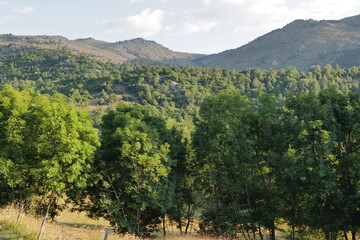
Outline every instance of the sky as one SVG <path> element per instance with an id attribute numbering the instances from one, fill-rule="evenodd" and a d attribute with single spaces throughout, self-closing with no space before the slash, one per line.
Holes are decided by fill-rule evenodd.
<path id="1" fill-rule="evenodd" d="M 211 54 L 239 47 L 270 31 L 281 28 L 295 19 L 334 20 L 360 14 L 360 0 L 59 0 L 0 0 L 0 34 L 11 33 L 15 35 L 56 35 L 63 36 L 71 40 L 90 37 L 100 40 L 111 42 L 123 41 L 139 37 L 155 41 L 172 50 L 186 52 Z"/>

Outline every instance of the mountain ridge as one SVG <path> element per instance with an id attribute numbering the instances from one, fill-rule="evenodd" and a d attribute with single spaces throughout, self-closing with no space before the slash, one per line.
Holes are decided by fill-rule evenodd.
<path id="1" fill-rule="evenodd" d="M 294 66 L 302 70 L 306 70 L 312 65 L 338 64 L 344 67 L 349 67 L 360 64 L 360 62 L 357 58 L 353 64 L 343 61 L 351 50 L 360 50 L 360 15 L 357 15 L 339 20 L 296 20 L 287 24 L 282 28 L 274 30 L 257 38 L 249 43 L 238 48 L 203 57 L 195 60 L 198 65 L 214 67 L 230 68 L 238 70 L 242 70 L 250 68 L 260 68 L 264 69 L 275 68 L 282 68 L 290 66 Z"/>
<path id="2" fill-rule="evenodd" d="M 33 35 L 35 36 L 18 36 L 11 34 L 2 34 L 0 37 L 0 46 L 3 47 L 11 46 L 13 48 L 17 48 L 21 47 L 30 48 L 58 49 L 65 48 L 75 53 L 86 54 L 99 60 L 117 63 L 134 62 L 141 63 L 164 64 L 185 65 L 190 64 L 193 59 L 199 56 L 204 56 L 200 54 L 183 53 L 173 51 L 155 42 L 139 38 L 112 43 L 91 38 L 87 38 L 71 40 L 61 36 Z"/>
<path id="3" fill-rule="evenodd" d="M 216 67 L 239 70 L 251 69 L 255 68 L 266 69 L 272 68 L 276 69 L 294 66 L 300 70 L 305 71 L 313 65 L 324 65 L 329 64 L 347 68 L 360 65 L 360 26 L 360 14 L 338 20 L 315 20 L 311 19 L 305 20 L 300 19 L 292 21 L 283 27 L 269 32 L 240 47 L 208 55 L 173 51 L 157 42 L 140 38 L 114 42 L 108 42 L 91 38 L 84 38 L 73 40 L 60 36 L 49 36 L 45 35 L 35 36 L 17 36 L 10 34 L 0 35 L 0 47 L 10 49 L 21 48 L 34 48 L 57 49 L 65 48 L 75 53 L 86 54 L 100 60 L 118 63 L 158 64 L 183 66 L 187 65 L 199 67 Z"/>

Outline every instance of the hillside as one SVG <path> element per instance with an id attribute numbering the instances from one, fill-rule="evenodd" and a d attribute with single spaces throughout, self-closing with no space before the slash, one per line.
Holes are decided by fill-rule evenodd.
<path id="1" fill-rule="evenodd" d="M 24 48 L 65 49 L 77 54 L 85 54 L 102 61 L 117 63 L 134 63 L 156 65 L 162 64 L 182 66 L 187 65 L 217 67 L 239 70 L 252 69 L 250 68 L 268 69 L 272 68 L 277 69 L 293 66 L 302 71 L 308 70 L 310 66 L 317 65 L 324 66 L 331 63 L 334 67 L 337 63 L 340 67 L 347 68 L 360 65 L 360 15 L 337 20 L 296 20 L 281 28 L 268 33 L 241 47 L 216 54 L 206 55 L 175 52 L 155 42 L 139 38 L 112 43 L 91 38 L 72 40 L 59 36 L 17 36 L 10 34 L 0 35 L 0 52 L 6 52 Z"/>
<path id="2" fill-rule="evenodd" d="M 313 65 L 338 64 L 342 67 L 348 67 L 360 65 L 360 60 L 359 56 L 360 48 L 360 15 L 339 20 L 325 20 L 319 21 L 311 20 L 298 20 L 294 21 L 282 28 L 273 31 L 260 37 L 245 45 L 236 49 L 230 50 L 200 58 L 195 61 L 198 65 L 205 66 L 216 66 L 240 70 L 251 68 L 259 68 L 263 69 L 276 68 L 285 68 L 289 66 L 294 66 L 301 70 L 306 70 Z"/>
<path id="3" fill-rule="evenodd" d="M 4 34 L 0 36 L 0 47 L 3 49 L 10 49 L 14 51 L 19 48 L 38 48 L 55 50 L 58 49 L 66 49 L 78 54 L 79 53 L 86 54 L 99 60 L 106 61 L 110 61 L 118 63 L 124 62 L 128 60 L 126 57 L 112 53 L 112 52 L 101 49 L 88 45 L 82 44 L 78 42 L 69 40 L 67 38 L 59 36 L 48 36 L 44 35 L 40 36 L 17 36 L 10 34 Z"/>
<path id="4" fill-rule="evenodd" d="M 147 63 L 156 62 L 166 64 L 178 65 L 182 65 L 191 64 L 191 60 L 204 55 L 175 52 L 153 41 L 146 40 L 141 38 L 138 38 L 130 40 L 120 41 L 115 43 L 111 43 L 100 41 L 90 38 L 85 39 L 81 39 L 75 40 L 77 42 L 102 49 L 116 54 L 128 58 L 128 61 L 140 63 Z"/>
<path id="5" fill-rule="evenodd" d="M 10 206 L 3 214 L 7 222 L 13 221 L 14 225 L 5 224 L 0 217 L 0 239 L 31 239 L 27 235 L 11 238 L 3 234 L 6 229 L 15 229 L 17 218 L 11 218 L 12 211 L 19 210 L 17 216 L 26 214 L 37 215 L 38 221 L 26 217 L 27 226 L 40 226 L 40 216 L 46 213 L 52 219 L 67 206 L 72 210 L 86 210 L 92 218 L 103 217 L 116 233 L 142 237 L 166 235 L 171 225 L 175 226 L 180 239 L 193 229 L 203 235 L 230 237 L 228 230 L 234 233 L 232 239 L 239 239 L 236 231 L 258 225 L 250 234 L 256 239 L 289 239 L 290 233 L 305 239 L 333 239 L 348 233 L 356 237 L 358 212 L 359 148 L 360 90 L 359 86 L 360 66 L 348 69 L 314 66 L 307 72 L 300 72 L 293 67 L 277 70 L 254 69 L 241 71 L 223 69 L 131 64 L 117 64 L 100 61 L 83 54 L 75 54 L 68 50 L 30 49 L 24 48 L 20 51 L 9 51 L 0 55 L 0 207 Z M 64 227 L 47 223 L 44 239 L 100 239 L 100 235 L 80 238 L 79 230 Z M 333 238 L 325 238 L 327 226 L 333 226 Z M 91 227 L 82 221 L 65 225 Z M 291 226 L 300 216 L 301 230 Z M 56 228 L 57 235 L 49 237 L 49 226 Z M 344 228 L 343 222 L 352 222 L 355 228 Z M 113 109 L 118 102 L 116 110 L 103 113 L 104 109 Z M 84 109 L 90 110 L 92 122 Z M 263 181 L 271 181 L 271 187 Z M 100 128 L 95 130 L 93 123 Z M 57 218 L 58 223 L 65 221 Z"/>
<path id="6" fill-rule="evenodd" d="M 62 49 L 66 49 L 77 54 L 85 54 L 102 61 L 118 63 L 131 62 L 153 64 L 163 64 L 184 65 L 191 64 L 191 60 L 195 58 L 203 55 L 184 53 L 175 52 L 155 42 L 139 38 L 120 42 L 112 43 L 97 40 L 90 38 L 74 40 L 70 40 L 64 37 L 58 36 L 17 36 L 10 34 L 0 35 L 0 43 L 1 51 L 5 51 L 9 50 L 14 51 L 17 49 L 32 48 L 53 49 L 51 50 Z"/>
<path id="7" fill-rule="evenodd" d="M 52 94 L 59 92 L 69 96 L 71 101 L 83 107 L 88 106 L 91 110 L 115 106 L 118 101 L 136 102 L 151 108 L 163 116 L 174 118 L 180 122 L 187 121 L 198 107 L 200 103 L 207 94 L 224 89 L 237 89 L 243 94 L 254 97 L 261 91 L 272 93 L 280 99 L 291 93 L 296 94 L 312 91 L 317 92 L 323 89 L 334 87 L 345 93 L 350 92 L 359 92 L 359 81 L 360 71 L 359 67 L 354 67 L 349 70 L 345 69 L 336 69 L 328 65 L 323 68 L 313 67 L 307 72 L 300 72 L 293 67 L 279 70 L 263 70 L 257 69 L 242 71 L 225 70 L 220 68 L 197 68 L 189 66 L 181 67 L 172 66 L 120 64 L 100 61 L 85 55 L 76 54 L 64 49 L 59 50 L 37 49 L 22 49 L 22 51 L 3 52 L 0 56 L 0 87 L 4 84 L 10 84 L 19 89 L 30 87 L 37 89 L 43 93 Z"/>

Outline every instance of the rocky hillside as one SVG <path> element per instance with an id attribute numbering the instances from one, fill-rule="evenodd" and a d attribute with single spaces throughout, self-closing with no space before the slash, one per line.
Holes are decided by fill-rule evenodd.
<path id="1" fill-rule="evenodd" d="M 118 55 L 126 57 L 128 61 L 142 63 L 147 63 L 156 62 L 168 64 L 179 65 L 192 64 L 191 60 L 204 55 L 192 54 L 187 53 L 175 52 L 153 41 L 146 40 L 141 38 L 132 39 L 132 40 L 121 41 L 114 43 L 110 43 L 96 40 L 92 38 L 87 38 L 85 39 L 79 39 L 75 41 L 83 44 L 109 51 Z"/>
<path id="2" fill-rule="evenodd" d="M 337 65 L 344 68 L 349 68 L 353 66 L 360 66 L 360 15 L 337 20 L 325 20 L 319 21 L 311 20 L 296 20 L 279 29 L 270 32 L 239 48 L 225 51 L 217 54 L 205 55 L 175 52 L 155 42 L 140 38 L 112 43 L 91 38 L 72 40 L 59 36 L 15 36 L 11 34 L 0 35 L 0 53 L 28 48 L 63 49 L 67 49 L 75 53 L 86 54 L 96 59 L 108 62 L 119 63 L 125 62 L 155 65 L 161 64 L 182 66 L 183 65 L 218 67 L 237 70 L 254 69 L 286 68 L 294 65 L 298 70 L 306 71 L 313 65 L 325 66 L 326 64 Z"/>
<path id="3" fill-rule="evenodd" d="M 32 48 L 57 49 L 67 49 L 75 53 L 82 53 L 103 61 L 110 61 L 115 63 L 134 62 L 140 63 L 161 64 L 186 65 L 191 63 L 192 60 L 203 55 L 185 53 L 175 52 L 153 41 L 150 41 L 140 38 L 113 43 L 97 40 L 90 38 L 74 40 L 70 40 L 64 37 L 58 36 L 17 36 L 10 34 L 0 35 L 0 45 L 1 51 L 13 51 L 17 49 Z"/>

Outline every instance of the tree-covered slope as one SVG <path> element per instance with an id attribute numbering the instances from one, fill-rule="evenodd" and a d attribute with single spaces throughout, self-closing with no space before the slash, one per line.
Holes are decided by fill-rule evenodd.
<path id="1" fill-rule="evenodd" d="M 293 66 L 300 70 L 305 71 L 313 65 L 325 66 L 326 64 L 337 65 L 343 68 L 349 68 L 360 65 L 359 55 L 360 51 L 360 15 L 337 20 L 296 20 L 279 29 L 270 32 L 243 46 L 216 54 L 209 55 L 185 53 L 173 51 L 158 43 L 140 38 L 112 43 L 91 38 L 72 40 L 59 36 L 17 36 L 10 34 L 0 35 L 0 52 L 26 48 L 37 48 L 57 50 L 66 49 L 77 54 L 85 54 L 101 61 L 117 63 L 131 63 L 153 65 L 199 66 L 206 67 L 219 67 L 228 69 L 243 70 L 256 68 L 261 69 L 278 69 Z"/>
<path id="2" fill-rule="evenodd" d="M 175 52 L 153 41 L 150 41 L 140 38 L 112 43 L 89 38 L 74 40 L 70 40 L 64 37 L 58 36 L 48 36 L 44 35 L 40 36 L 17 36 L 10 34 L 0 35 L 0 48 L 13 50 L 25 48 L 37 48 L 57 50 L 60 49 L 65 49 L 77 54 L 85 54 L 102 61 L 107 62 L 121 63 L 128 62 L 159 64 L 164 64 L 185 65 L 190 64 L 193 59 L 204 55 Z"/>
<path id="3" fill-rule="evenodd" d="M 110 43 L 96 40 L 91 38 L 85 39 L 79 39 L 74 41 L 91 46 L 106 50 L 122 56 L 126 56 L 129 61 L 141 63 L 159 63 L 177 65 L 181 65 L 192 64 L 191 60 L 204 55 L 187 53 L 175 52 L 153 41 L 146 40 L 142 38 L 138 38 L 130 40 L 115 42 L 117 43 Z"/>
<path id="4" fill-rule="evenodd" d="M 281 68 L 295 65 L 298 69 L 305 70 L 314 65 L 338 64 L 342 67 L 350 67 L 358 65 L 360 60 L 354 52 L 358 53 L 360 48 L 360 15 L 338 20 L 325 20 L 319 21 L 311 20 L 297 20 L 290 23 L 284 27 L 273 31 L 260 37 L 249 43 L 236 49 L 225 51 L 221 53 L 207 56 L 197 59 L 196 63 L 203 66 L 218 66 L 224 68 L 230 68 L 240 70 L 251 68 L 259 68 L 263 69 L 276 68 Z"/>
<path id="5" fill-rule="evenodd" d="M 79 53 L 86 54 L 96 59 L 104 61 L 109 61 L 117 63 L 121 63 L 127 60 L 126 56 L 117 55 L 109 51 L 88 45 L 79 43 L 75 41 L 72 41 L 64 37 L 58 36 L 48 36 L 44 35 L 38 36 L 17 36 L 10 34 L 4 34 L 0 36 L 0 48 L 9 50 L 7 49 L 13 50 L 27 48 L 37 48 L 57 50 L 60 49 L 66 49 L 74 53 Z"/>
<path id="6" fill-rule="evenodd" d="M 9 83 L 20 89 L 31 87 L 38 89 L 43 93 L 53 94 L 59 92 L 69 96 L 71 100 L 81 105 L 105 106 L 121 100 L 131 102 L 136 102 L 154 109 L 165 116 L 176 118 L 179 122 L 188 119 L 206 95 L 224 89 L 236 89 L 241 93 L 252 97 L 257 95 L 259 91 L 275 94 L 280 99 L 291 93 L 298 94 L 312 91 L 317 92 L 323 89 L 333 87 L 337 88 L 344 92 L 359 92 L 360 68 L 356 67 L 349 69 L 336 69 L 329 65 L 324 67 L 314 66 L 306 72 L 301 72 L 293 67 L 277 70 L 261 70 L 257 69 L 242 71 L 229 70 L 218 68 L 197 68 L 189 66 L 182 67 L 170 66 L 158 66 L 127 64 L 120 65 L 96 60 L 86 55 L 78 55 L 65 50 L 55 50 L 34 49 L 5 53 L 0 56 L 0 84 Z"/>

